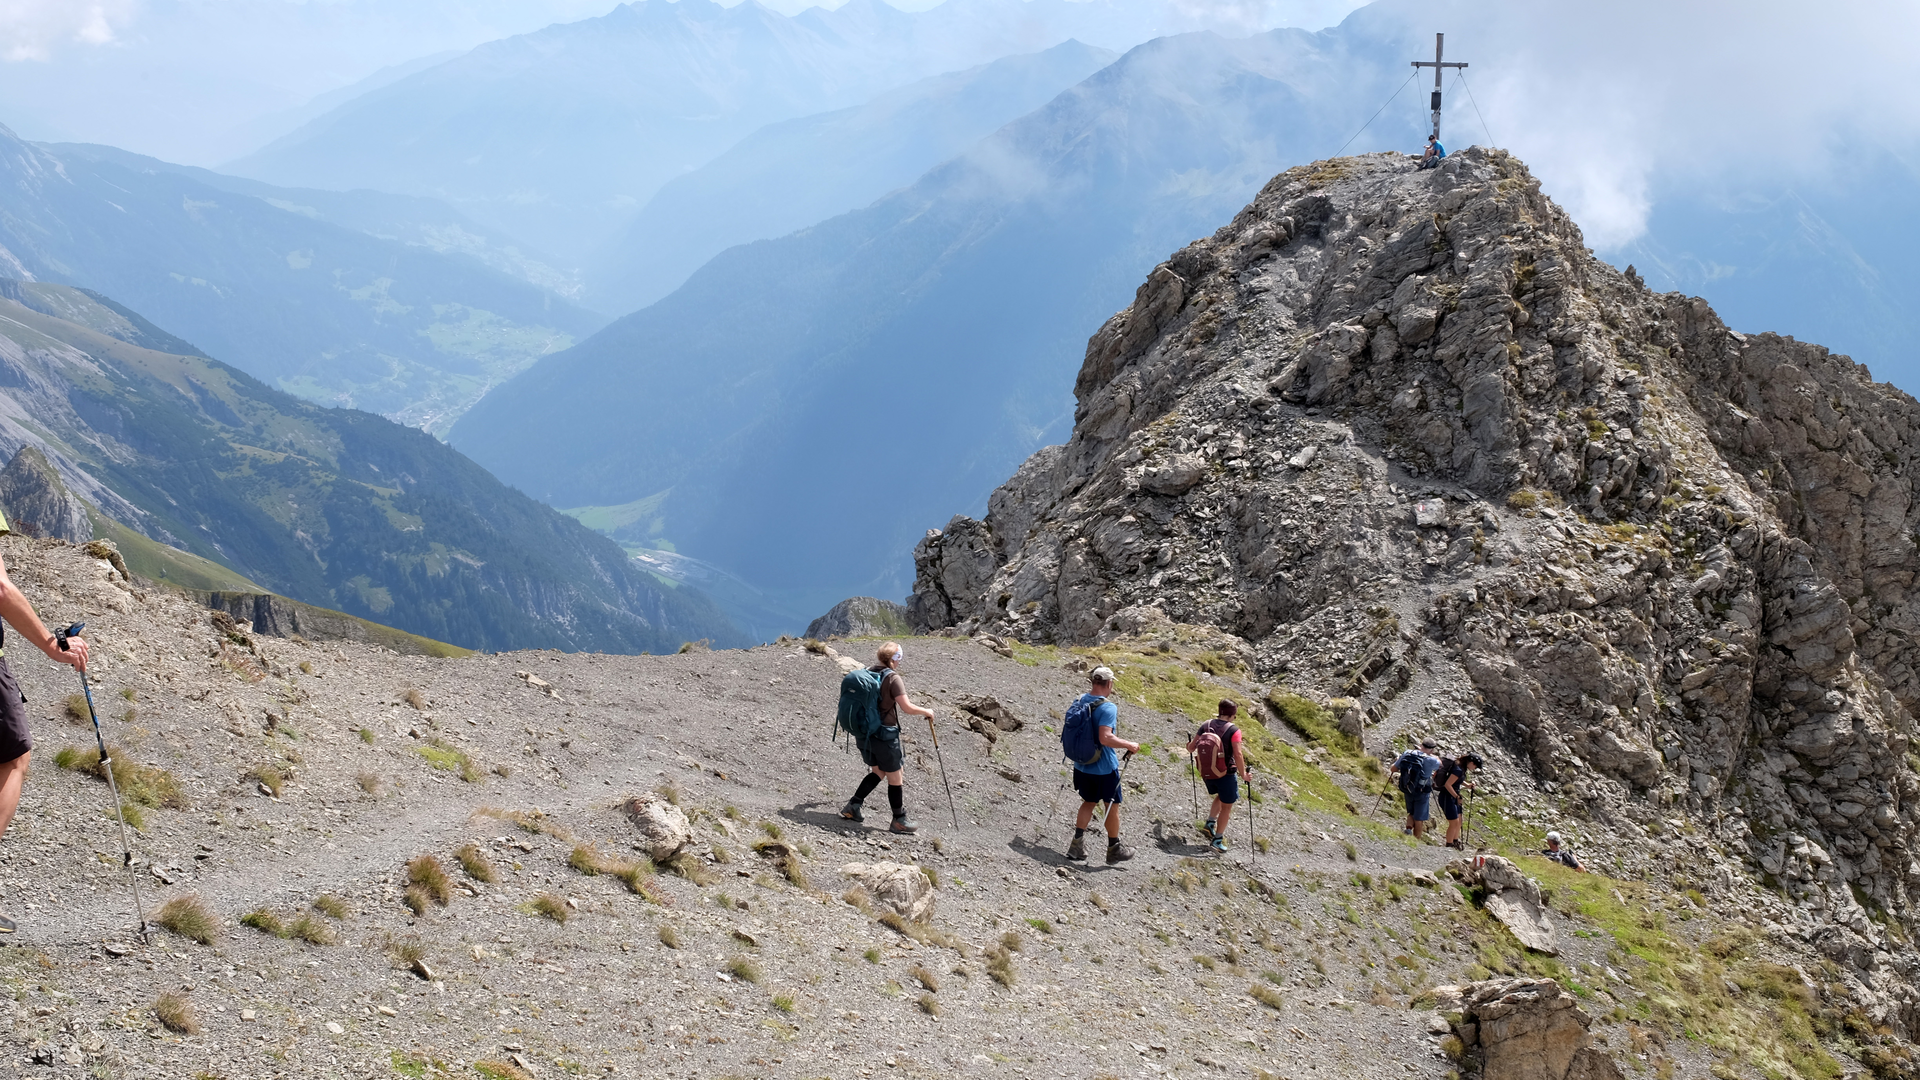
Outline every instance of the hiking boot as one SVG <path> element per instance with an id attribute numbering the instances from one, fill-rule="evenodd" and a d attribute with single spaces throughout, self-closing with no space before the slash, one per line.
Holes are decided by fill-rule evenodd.
<path id="1" fill-rule="evenodd" d="M 1203 831 L 1210 840 L 1218 835 L 1217 830 L 1217 823 L 1215 819 L 1208 819 L 1205 824 Z"/>
<path id="2" fill-rule="evenodd" d="M 918 827 L 916 823 L 903 814 L 893 818 L 890 826 L 891 832 L 902 834 L 912 834 L 917 832 Z"/>
<path id="3" fill-rule="evenodd" d="M 1133 859 L 1135 852 L 1129 847 L 1116 841 L 1110 841 L 1107 848 L 1106 861 L 1109 865 Z"/>
<path id="4" fill-rule="evenodd" d="M 17 927 L 14 921 L 4 916 L 0 916 L 0 934 L 10 934 L 17 931 Z"/>
<path id="5" fill-rule="evenodd" d="M 861 803 L 854 801 L 849 801 L 842 809 L 839 816 L 843 819 L 855 822 L 863 822 L 863 807 Z"/>
<path id="6" fill-rule="evenodd" d="M 1227 845 L 1225 837 L 1217 834 L 1212 837 L 1209 846 L 1214 850 L 1223 853 L 1227 852 Z"/>
<path id="7" fill-rule="evenodd" d="M 1065 856 L 1070 860 L 1077 861 L 1085 861 L 1087 857 L 1085 847 L 1085 839 L 1083 835 L 1077 835 L 1072 839 Z"/>

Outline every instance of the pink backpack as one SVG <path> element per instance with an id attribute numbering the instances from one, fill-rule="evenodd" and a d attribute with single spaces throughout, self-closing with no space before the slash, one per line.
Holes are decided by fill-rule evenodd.
<path id="1" fill-rule="evenodd" d="M 1223 718 L 1216 718 L 1203 724 L 1199 730 L 1196 747 L 1196 755 L 1201 776 L 1207 780 L 1220 779 L 1233 771 L 1232 739 L 1237 732 L 1236 726 Z"/>

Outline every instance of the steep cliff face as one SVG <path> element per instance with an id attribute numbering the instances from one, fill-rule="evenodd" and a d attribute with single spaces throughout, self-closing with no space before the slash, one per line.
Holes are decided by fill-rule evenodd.
<path id="1" fill-rule="evenodd" d="M 1849 960 L 1885 1021 L 1920 1030 L 1920 1013 L 1881 915 L 1911 923 L 1920 895 L 1920 780 L 1906 755 L 1920 693 L 1920 523 L 1912 464 L 1920 445 L 1920 403 L 1816 345 L 1729 330 L 1702 299 L 1659 293 L 1591 257 L 1576 226 L 1513 157 L 1475 148 L 1423 173 L 1397 154 L 1320 162 L 1279 175 L 1229 225 L 1175 253 L 1088 343 L 1072 440 L 1034 455 L 991 499 L 985 522 L 960 517 L 919 544 L 912 614 L 920 625 L 1078 644 L 1195 623 L 1239 636 L 1260 676 L 1356 702 L 1370 745 L 1411 723 L 1510 756 L 1558 809 L 1588 816 L 1619 841 L 1605 855 L 1613 869 L 1725 890 L 1760 884 L 1755 913 L 1816 935 L 1833 958 Z"/>

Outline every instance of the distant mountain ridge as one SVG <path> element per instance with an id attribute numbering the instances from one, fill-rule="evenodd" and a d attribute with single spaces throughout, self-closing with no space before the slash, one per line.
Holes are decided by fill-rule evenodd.
<path id="1" fill-rule="evenodd" d="M 460 253 L 460 232 L 471 233 L 471 246 L 505 259 L 506 251 L 442 207 L 393 196 L 279 191 L 98 147 L 51 148 L 25 142 L 0 126 L 0 182 L 10 194 L 0 205 L 0 276 L 76 284 L 114 297 L 272 385 L 312 400 L 361 407 L 440 430 L 488 388 L 547 351 L 566 346 L 602 321 L 557 295 Z M 429 232 L 440 233 L 449 251 L 424 246 Z"/>
<path id="2" fill-rule="evenodd" d="M 610 541 L 501 484 L 478 466 L 428 435 L 369 413 L 318 407 L 277 391 L 221 362 L 206 358 L 120 305 L 79 289 L 43 283 L 0 283 L 0 457 L 32 444 L 44 451 L 69 487 L 126 530 L 230 567 L 236 580 L 183 582 L 193 587 L 247 591 L 251 582 L 291 598 L 464 647 L 483 649 L 543 647 L 621 652 L 670 651 L 689 639 L 740 644 L 743 638 L 702 593 L 660 585 Z"/>
<path id="3" fill-rule="evenodd" d="M 950 0 L 924 11 L 906 12 L 878 0 L 853 0 L 835 9 L 811 8 L 789 18 L 754 2 L 724 7 L 706 0 L 638 0 L 600 16 L 496 41 L 356 98 L 223 169 L 278 184 L 341 189 L 366 188 L 444 198 L 475 219 L 542 247 L 570 264 L 587 262 L 611 239 L 608 228 L 632 217 L 666 182 L 704 164 L 764 125 L 860 104 L 893 87 L 1075 40 L 1118 51 L 1165 34 L 1210 28 L 1237 33 L 1265 28 L 1257 19 L 1285 14 L 1281 5 L 1197 5 L 1179 0 Z"/>
<path id="4" fill-rule="evenodd" d="M 865 205 L 918 179 L 922 174 L 1117 59 L 1116 53 L 1070 40 L 1043 52 L 1007 57 L 979 67 L 927 79 L 882 94 L 859 106 L 777 123 L 757 130 L 712 160 L 666 183 L 589 269 L 589 301 L 601 310 L 630 312 L 660 299 L 716 254 L 736 244 L 782 236 Z"/>
<path id="5" fill-rule="evenodd" d="M 864 208 L 779 239 L 729 249 L 663 301 L 625 318 L 495 390 L 451 429 L 450 441 L 512 483 L 555 505 L 614 507 L 661 496 L 625 528 L 634 538 L 665 537 L 680 551 L 726 568 L 811 616 L 850 594 L 905 595 L 912 542 L 959 507 L 979 506 L 1000 476 L 1068 428 L 1072 377 L 1087 332 L 1120 305 L 1154 263 L 1240 206 L 1280 167 L 1340 141 L 1346 117 L 1314 107 L 1337 71 L 1384 67 L 1331 36 L 1278 30 L 1241 41 L 1194 33 L 1147 43 L 904 189 Z M 565 427 L 564 443 L 539 435 Z"/>

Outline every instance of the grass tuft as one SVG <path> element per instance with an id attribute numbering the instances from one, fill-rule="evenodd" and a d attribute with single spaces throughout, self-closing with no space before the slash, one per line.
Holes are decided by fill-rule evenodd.
<path id="1" fill-rule="evenodd" d="M 275 937 L 288 937 L 287 929 L 277 915 L 269 909 L 263 907 L 250 912 L 240 918 L 240 924 Z"/>
<path id="2" fill-rule="evenodd" d="M 67 718 L 76 723 L 88 723 L 90 718 L 89 708 L 86 696 L 80 692 L 67 695 L 64 705 Z"/>
<path id="3" fill-rule="evenodd" d="M 329 924 L 311 914 L 302 913 L 287 928 L 289 936 L 313 945 L 331 945 L 337 941 L 337 936 Z"/>
<path id="4" fill-rule="evenodd" d="M 486 1080 L 534 1080 L 532 1074 L 509 1062 L 488 1059 L 475 1061 L 473 1067 L 478 1074 Z"/>
<path id="5" fill-rule="evenodd" d="M 331 894 L 324 893 L 315 898 L 312 905 L 314 909 L 336 920 L 343 920 L 351 916 L 351 910 L 348 904 L 340 898 Z"/>
<path id="6" fill-rule="evenodd" d="M 755 985 L 763 981 L 763 973 L 751 957 L 739 953 L 728 960 L 727 969 L 734 977 Z"/>
<path id="7" fill-rule="evenodd" d="M 267 789 L 276 798 L 280 797 L 288 778 L 280 767 L 273 763 L 263 763 L 251 767 L 242 773 L 242 778 L 256 781 Z"/>
<path id="8" fill-rule="evenodd" d="M 676 950 L 682 947 L 681 940 L 674 927 L 666 924 L 660 924 L 658 931 L 658 938 L 662 945 Z"/>
<path id="9" fill-rule="evenodd" d="M 376 739 L 375 733 L 369 728 L 364 726 L 359 729 L 357 733 L 360 740 L 363 744 L 371 745 L 375 743 Z"/>
<path id="10" fill-rule="evenodd" d="M 452 883 L 443 866 L 437 858 L 429 854 L 423 854 L 412 859 L 406 864 L 408 885 L 420 888 L 436 903 L 442 906 L 448 905 L 453 897 Z"/>
<path id="11" fill-rule="evenodd" d="M 571 917 L 572 912 L 562 897 L 550 892 L 543 892 L 536 896 L 530 905 L 534 913 L 541 916 L 563 924 Z"/>
<path id="12" fill-rule="evenodd" d="M 403 695 L 404 702 L 418 711 L 424 712 L 428 707 L 428 703 L 423 693 L 417 688 L 409 687 Z"/>
<path id="13" fill-rule="evenodd" d="M 931 1016 L 938 1016 L 941 1012 L 941 1008 L 937 999 L 930 992 L 919 996 L 917 1004 L 922 1012 Z"/>
<path id="14" fill-rule="evenodd" d="M 375 773 L 363 771 L 356 775 L 358 786 L 365 792 L 371 794 L 377 794 L 381 785 L 381 778 Z"/>
<path id="15" fill-rule="evenodd" d="M 481 882 L 490 883 L 497 879 L 499 873 L 486 855 L 476 843 L 468 842 L 455 851 L 455 857 L 468 877 Z"/>
<path id="16" fill-rule="evenodd" d="M 391 963 L 396 967 L 404 970 L 423 960 L 426 954 L 425 948 L 421 941 L 415 937 L 396 939 L 389 936 L 386 940 L 384 950 Z"/>
<path id="17" fill-rule="evenodd" d="M 1262 1004 L 1276 1011 L 1284 1011 L 1285 999 L 1281 994 L 1270 986 L 1259 983 L 1249 985 L 1248 994 Z"/>
<path id="18" fill-rule="evenodd" d="M 427 890 L 419 886 L 409 886 L 404 890 L 402 901 L 416 916 L 425 914 L 432 902 L 431 897 Z"/>
<path id="19" fill-rule="evenodd" d="M 212 945 L 218 937 L 219 923 L 217 915 L 195 894 L 189 893 L 170 900 L 159 909 L 155 921 L 158 925 L 180 936 L 204 945 Z"/>
<path id="20" fill-rule="evenodd" d="M 123 799 L 146 807 L 184 809 L 189 805 L 184 789 L 173 773 L 160 768 L 136 764 L 124 747 L 109 744 L 108 749 L 114 783 Z M 87 773 L 105 782 L 108 770 L 100 762 L 97 749 L 81 746 L 68 746 L 55 753 L 55 766 L 66 770 Z"/>
<path id="21" fill-rule="evenodd" d="M 160 995 L 155 1001 L 152 1008 L 155 1015 L 166 1028 L 180 1034 L 193 1035 L 198 1033 L 200 1029 L 192 1004 L 185 994 L 178 991 L 169 991 Z"/>
<path id="22" fill-rule="evenodd" d="M 466 752 L 438 737 L 414 748 L 435 770 L 454 772 L 465 782 L 474 783 L 484 778 L 485 772 Z"/>
<path id="23" fill-rule="evenodd" d="M 939 989 L 938 979 L 933 973 L 923 966 L 917 965 L 910 969 L 909 974 L 922 984 L 927 991 L 937 993 Z"/>
<path id="24" fill-rule="evenodd" d="M 780 1011 L 791 1014 L 796 1010 L 796 1000 L 791 994 L 777 994 L 772 997 L 772 1005 Z"/>

